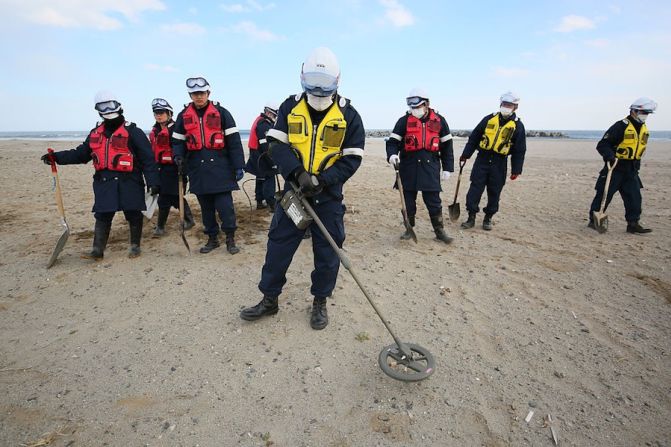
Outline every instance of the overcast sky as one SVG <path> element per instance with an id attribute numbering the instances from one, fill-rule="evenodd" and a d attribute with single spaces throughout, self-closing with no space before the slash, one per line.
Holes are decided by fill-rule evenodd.
<path id="1" fill-rule="evenodd" d="M 299 74 L 302 61 L 315 46 L 328 46 L 337 54 L 341 67 L 340 93 L 352 100 L 368 128 L 391 128 L 405 110 L 405 97 L 413 86 L 428 90 L 432 106 L 443 114 L 453 129 L 472 129 L 484 115 L 497 109 L 500 94 L 511 89 L 522 98 L 518 113 L 529 129 L 604 129 L 627 114 L 629 104 L 639 96 L 648 96 L 660 103 L 658 112 L 647 121 L 651 130 L 671 130 L 671 1 L 433 1 L 385 0 L 279 1 L 65 0 L 0 0 L 0 131 L 55 130 L 89 130 L 99 118 L 93 108 L 93 97 L 99 89 L 113 90 L 122 102 L 128 119 L 147 129 L 153 123 L 150 102 L 156 96 L 165 97 L 177 111 L 189 100 L 183 81 L 190 76 L 203 73 L 212 86 L 212 97 L 231 111 L 240 129 L 248 129 L 267 100 L 279 102 L 300 90 Z"/>

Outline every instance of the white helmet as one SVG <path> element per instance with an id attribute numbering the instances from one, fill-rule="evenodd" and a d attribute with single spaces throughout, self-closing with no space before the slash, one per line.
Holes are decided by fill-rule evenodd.
<path id="1" fill-rule="evenodd" d="M 121 105 L 116 96 L 116 95 L 109 91 L 105 90 L 101 90 L 95 95 L 94 100 L 94 108 L 98 111 L 101 116 L 110 114 L 117 113 L 121 110 Z"/>
<path id="2" fill-rule="evenodd" d="M 186 81 L 187 91 L 189 93 L 199 92 L 210 91 L 210 85 L 204 76 L 196 76 L 188 78 Z"/>
<path id="3" fill-rule="evenodd" d="M 654 113 L 657 107 L 657 103 L 646 97 L 642 97 L 635 100 L 630 106 L 630 110 L 643 111 L 647 113 Z"/>
<path id="4" fill-rule="evenodd" d="M 500 102 L 506 102 L 514 104 L 519 104 L 520 99 L 517 95 L 510 91 L 508 91 L 500 96 Z"/>
<path id="5" fill-rule="evenodd" d="M 168 101 L 162 98 L 154 98 L 151 103 L 152 109 L 152 111 L 163 111 L 161 110 L 167 111 L 171 114 L 173 114 L 173 110 L 171 106 L 168 102 Z"/>
<path id="6" fill-rule="evenodd" d="M 340 70 L 338 61 L 335 55 L 329 48 L 324 47 L 320 47 L 313 50 L 307 57 L 302 65 L 301 74 L 301 84 L 304 91 L 312 95 L 322 97 L 329 97 L 337 90 L 340 76 Z"/>
<path id="7" fill-rule="evenodd" d="M 429 99 L 428 95 L 424 89 L 416 87 L 416 88 L 411 89 L 406 98 L 406 102 L 409 107 L 414 108 L 418 107 L 421 105 L 426 103 Z"/>

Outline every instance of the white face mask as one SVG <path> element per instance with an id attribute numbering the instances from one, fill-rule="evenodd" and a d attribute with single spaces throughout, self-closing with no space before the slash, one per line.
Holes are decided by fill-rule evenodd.
<path id="1" fill-rule="evenodd" d="M 330 107 L 333 102 L 332 96 L 324 97 L 320 97 L 312 95 L 308 93 L 307 96 L 307 101 L 310 106 L 314 109 L 318 111 L 323 111 Z"/>
<path id="2" fill-rule="evenodd" d="M 115 112 L 113 113 L 103 114 L 99 115 L 104 119 L 107 120 L 111 120 L 116 118 L 120 116 L 120 114 Z"/>
<path id="3" fill-rule="evenodd" d="M 513 108 L 504 107 L 500 107 L 500 112 L 503 117 L 507 117 L 512 115 L 513 111 L 514 111 Z"/>
<path id="4" fill-rule="evenodd" d="M 426 110 L 425 107 L 421 106 L 423 107 L 411 108 L 410 111 L 411 113 L 415 118 L 420 119 L 426 114 Z"/>
<path id="5" fill-rule="evenodd" d="M 643 114 L 638 114 L 637 112 L 636 116 L 637 120 L 641 123 L 645 123 L 645 122 L 649 115 Z"/>

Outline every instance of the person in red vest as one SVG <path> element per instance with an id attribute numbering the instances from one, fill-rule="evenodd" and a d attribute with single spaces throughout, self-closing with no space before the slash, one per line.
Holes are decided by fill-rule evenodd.
<path id="1" fill-rule="evenodd" d="M 196 194 L 201 208 L 204 231 L 208 236 L 208 242 L 200 249 L 200 253 L 208 253 L 220 246 L 218 236 L 219 230 L 216 213 L 221 220 L 221 230 L 226 234 L 226 249 L 232 255 L 240 251 L 235 242 L 236 216 L 231 191 L 240 189 L 237 182 L 244 176 L 245 159 L 240 135 L 235 122 L 230 112 L 217 102 L 210 101 L 210 85 L 204 77 L 197 76 L 186 79 L 186 87 L 192 101 L 177 116 L 172 137 L 174 162 L 179 166 L 184 163 L 190 186 L 190 191 Z"/>
<path id="2" fill-rule="evenodd" d="M 179 210 L 178 169 L 173 160 L 173 153 L 171 141 L 174 125 L 173 110 L 168 101 L 162 98 L 155 98 L 151 104 L 154 117 L 156 121 L 149 135 L 156 162 L 158 166 L 161 187 L 161 191 L 158 198 L 158 216 L 156 226 L 153 232 L 153 237 L 162 237 L 165 233 L 165 227 L 171 206 Z M 191 229 L 195 224 L 188 202 L 184 199 L 184 230 Z M 186 185 L 186 175 L 183 175 L 184 185 Z"/>
<path id="3" fill-rule="evenodd" d="M 249 157 L 244 171 L 251 173 L 256 176 L 255 196 L 257 204 L 257 209 L 270 208 L 271 212 L 274 210 L 275 202 L 275 181 L 276 169 L 268 151 L 268 143 L 266 139 L 266 133 L 274 126 L 277 116 L 277 111 L 279 106 L 275 103 L 268 102 L 265 106 L 263 111 L 255 120 L 252 125 L 248 143 L 249 151 Z"/>
<path id="4" fill-rule="evenodd" d="M 422 191 L 422 197 L 427 208 L 436 237 L 439 241 L 449 244 L 453 240 L 445 233 L 442 212 L 442 205 L 440 197 L 441 181 L 447 181 L 453 169 L 453 142 L 449 127 L 444 117 L 430 107 L 428 95 L 423 89 L 413 88 L 406 99 L 408 110 L 397 122 L 386 144 L 387 159 L 391 166 L 398 168 L 403 186 L 405 202 L 410 226 L 415 225 L 417 191 Z M 400 238 L 406 240 L 412 238 L 408 230 Z"/>
<path id="5" fill-rule="evenodd" d="M 89 134 L 83 143 L 74 149 L 45 154 L 41 158 L 46 164 L 50 164 L 51 156 L 57 164 L 85 164 L 92 160 L 95 171 L 93 178 L 94 203 L 93 208 L 95 219 L 94 237 L 92 252 L 84 254 L 85 258 L 97 260 L 103 259 L 113 219 L 117 211 L 123 211 L 129 225 L 130 239 L 129 257 L 134 258 L 141 254 L 140 246 L 143 223 L 142 211 L 146 209 L 144 188 L 146 180 L 150 192 L 154 195 L 160 193 L 158 172 L 150 144 L 144 131 L 131 122 L 125 120 L 121 104 L 115 95 L 107 91 L 99 91 L 94 98 L 95 109 L 103 119 Z"/>

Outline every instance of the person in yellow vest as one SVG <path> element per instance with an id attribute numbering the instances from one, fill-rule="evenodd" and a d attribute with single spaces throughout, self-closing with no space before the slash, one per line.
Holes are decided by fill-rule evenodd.
<path id="1" fill-rule="evenodd" d="M 266 133 L 272 158 L 285 180 L 285 192 L 292 189 L 291 183 L 295 184 L 309 201 L 334 241 L 341 247 L 345 239 L 343 193 L 343 185 L 359 168 L 364 153 L 365 133 L 362 119 L 351 103 L 337 92 L 340 75 L 340 68 L 336 57 L 330 49 L 321 47 L 312 51 L 302 66 L 301 81 L 303 92 L 289 97 L 280 105 L 275 126 Z M 278 313 L 278 298 L 286 281 L 286 273 L 303 238 L 306 229 L 299 229 L 281 206 L 277 206 L 269 229 L 266 256 L 258 288 L 263 294 L 263 299 L 254 306 L 243 309 L 240 314 L 241 319 L 251 321 Z M 324 329 L 328 323 L 326 301 L 334 289 L 339 269 L 339 257 L 320 230 L 312 223 L 312 241 L 314 260 L 311 293 L 314 297 L 310 321 L 311 327 L 316 330 Z"/>
<path id="2" fill-rule="evenodd" d="M 642 227 L 639 222 L 642 209 L 641 182 L 639 177 L 640 161 L 645 152 L 649 137 L 646 120 L 650 114 L 654 113 L 657 107 L 657 103 L 646 97 L 642 97 L 631 103 L 629 116 L 617 122 L 610 127 L 599 142 L 596 148 L 604 160 L 605 164 L 600 173 L 595 186 L 596 193 L 590 208 L 588 227 L 596 229 L 593 219 L 593 211 L 599 211 L 603 196 L 608 168 L 617 160 L 617 164 L 613 169 L 605 205 L 607 207 L 615 193 L 619 192 L 623 200 L 628 233 L 636 234 L 649 233 L 651 229 Z"/>
<path id="3" fill-rule="evenodd" d="M 526 132 L 523 124 L 516 114 L 519 102 L 519 97 L 511 92 L 507 92 L 500 96 L 500 108 L 498 112 L 490 114 L 484 117 L 471 133 L 460 158 L 460 162 L 465 163 L 477 149 L 478 153 L 473 166 L 470 178 L 471 184 L 466 197 L 466 206 L 468 213 L 468 219 L 462 223 L 461 228 L 466 229 L 474 228 L 476 215 L 479 210 L 479 203 L 483 192 L 487 189 L 487 204 L 483 210 L 485 214 L 482 226 L 484 230 L 493 230 L 492 216 L 499 210 L 499 202 L 501 193 L 506 181 L 507 171 L 507 158 L 511 157 L 511 171 L 510 180 L 514 180 L 521 175 L 526 151 Z"/>

